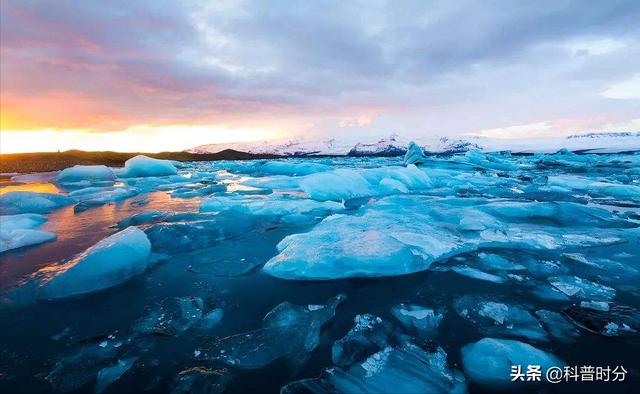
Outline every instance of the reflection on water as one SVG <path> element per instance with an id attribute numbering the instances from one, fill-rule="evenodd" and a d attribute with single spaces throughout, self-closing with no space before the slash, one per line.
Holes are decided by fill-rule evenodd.
<path id="1" fill-rule="evenodd" d="M 26 191 L 44 193 L 59 193 L 60 189 L 55 185 L 51 183 L 19 183 L 15 184 L 11 182 L 0 182 L 0 195 L 10 192 L 17 191 Z"/>
<path id="2" fill-rule="evenodd" d="M 0 255 L 0 291 L 5 290 L 15 285 L 24 279 L 26 275 L 36 271 L 48 265 L 61 262 L 83 251 L 107 236 L 118 231 L 112 226 L 116 223 L 144 210 L 174 211 L 185 212 L 197 212 L 199 205 L 200 199 L 179 199 L 171 198 L 169 194 L 162 192 L 153 192 L 142 197 L 128 199 L 119 203 L 104 205 L 81 212 L 75 214 L 73 206 L 64 207 L 47 215 L 48 220 L 40 229 L 53 232 L 58 235 L 55 241 L 33 247 L 16 250 Z M 56 192 L 60 190 L 50 182 L 43 184 L 27 184 L 7 186 L 13 191 Z M 137 203 L 143 198 L 149 202 L 140 207 Z"/>

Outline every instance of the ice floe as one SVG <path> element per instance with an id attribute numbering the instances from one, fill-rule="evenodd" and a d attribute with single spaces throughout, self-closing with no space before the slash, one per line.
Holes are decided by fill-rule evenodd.
<path id="1" fill-rule="evenodd" d="M 133 226 L 107 237 L 63 265 L 46 268 L 40 272 L 40 286 L 38 290 L 39 298 L 48 299 L 59 299 L 106 289 L 122 283 L 141 273 L 146 269 L 151 248 L 149 240 L 144 232 Z"/>

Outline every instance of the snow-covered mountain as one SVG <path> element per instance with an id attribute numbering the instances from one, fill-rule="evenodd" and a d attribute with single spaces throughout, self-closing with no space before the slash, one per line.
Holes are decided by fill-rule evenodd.
<path id="1" fill-rule="evenodd" d="M 455 153 L 476 149 L 487 151 L 510 151 L 516 153 L 551 153 L 563 148 L 573 151 L 600 153 L 606 153 L 630 151 L 640 151 L 640 132 L 609 132 L 607 133 L 592 133 L 571 135 L 567 137 L 549 138 L 515 139 L 501 139 L 471 136 L 467 136 L 460 138 L 434 137 L 417 138 L 413 140 L 428 154 Z M 186 151 L 192 153 L 215 153 L 228 149 L 254 154 L 269 154 L 285 156 L 329 155 L 344 156 L 397 156 L 405 154 L 409 142 L 395 134 L 372 142 L 354 142 L 340 141 L 335 138 L 323 141 L 304 140 L 268 141 L 245 143 L 215 144 L 202 145 Z"/>

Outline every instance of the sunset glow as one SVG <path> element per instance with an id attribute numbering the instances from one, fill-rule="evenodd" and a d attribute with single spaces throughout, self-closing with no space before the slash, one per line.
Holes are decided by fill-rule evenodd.
<path id="1" fill-rule="evenodd" d="M 639 7 L 632 2 L 616 8 L 604 3 L 584 7 L 575 2 L 525 7 L 504 13 L 501 5 L 458 2 L 412 3 L 400 8 L 388 2 L 330 2 L 312 5 L 295 2 L 262 3 L 252 1 L 190 2 L 140 1 L 132 2 L 28 2 L 9 0 L 1 2 L 1 153 L 39 150 L 92 149 L 152 151 L 185 149 L 202 144 L 253 141 L 276 138 L 348 138 L 370 140 L 395 133 L 403 137 L 475 135 L 508 138 L 557 136 L 589 131 L 606 131 L 609 124 L 621 126 L 617 131 L 632 130 L 640 112 L 640 60 Z"/>

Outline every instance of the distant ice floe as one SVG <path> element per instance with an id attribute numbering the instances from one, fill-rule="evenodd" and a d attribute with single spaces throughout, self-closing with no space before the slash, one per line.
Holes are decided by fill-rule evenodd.
<path id="1" fill-rule="evenodd" d="M 160 176 L 174 175 L 177 174 L 177 169 L 172 161 L 151 158 L 143 155 L 138 155 L 126 161 L 123 169 L 117 169 L 116 173 L 118 177 L 125 178 L 139 177 Z"/>

